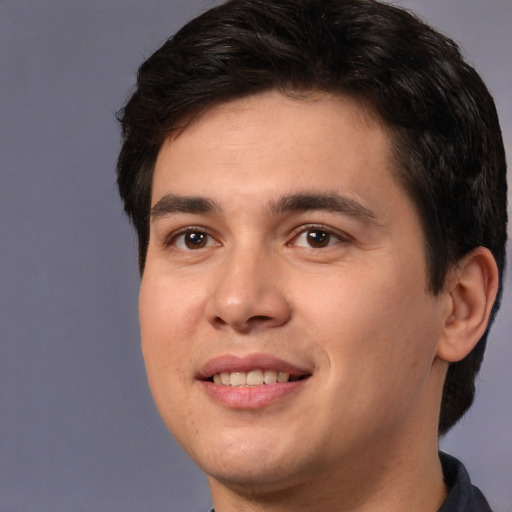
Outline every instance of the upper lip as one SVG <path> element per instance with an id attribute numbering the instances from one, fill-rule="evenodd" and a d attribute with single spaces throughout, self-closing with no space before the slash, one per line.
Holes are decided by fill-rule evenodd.
<path id="1" fill-rule="evenodd" d="M 213 375 L 225 372 L 248 372 L 255 369 L 270 370 L 287 373 L 291 376 L 296 376 L 298 377 L 311 374 L 311 371 L 308 371 L 286 361 L 268 354 L 257 353 L 244 356 L 229 354 L 223 355 L 212 358 L 199 370 L 198 378 L 202 380 L 212 377 Z"/>

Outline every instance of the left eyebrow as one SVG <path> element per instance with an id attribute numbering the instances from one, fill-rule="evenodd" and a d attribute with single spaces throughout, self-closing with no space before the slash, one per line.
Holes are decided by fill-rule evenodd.
<path id="1" fill-rule="evenodd" d="M 193 214 L 202 213 L 216 213 L 220 209 L 211 199 L 198 196 L 183 196 L 171 194 L 167 194 L 160 199 L 151 209 L 150 216 L 152 220 L 156 220 L 159 218 L 176 213 L 189 213 Z"/>
<path id="2" fill-rule="evenodd" d="M 283 196 L 270 205 L 271 212 L 276 215 L 292 211 L 326 210 L 357 218 L 367 223 L 378 225 L 377 217 L 375 213 L 354 199 L 336 193 L 320 194 L 313 193 L 313 194 L 306 193 Z"/>

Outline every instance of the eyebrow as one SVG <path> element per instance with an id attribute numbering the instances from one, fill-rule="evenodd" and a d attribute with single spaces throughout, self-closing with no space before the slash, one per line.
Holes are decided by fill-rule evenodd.
<path id="1" fill-rule="evenodd" d="M 377 225 L 378 223 L 376 214 L 372 211 L 357 201 L 348 197 L 336 193 L 318 194 L 303 193 L 305 194 L 295 194 L 282 197 L 270 205 L 271 212 L 276 215 L 292 211 L 299 211 L 322 210 L 340 213 L 349 216 L 357 218 L 365 222 Z"/>
<path id="2" fill-rule="evenodd" d="M 152 221 L 170 214 L 179 213 L 189 213 L 193 214 L 202 213 L 215 213 L 220 210 L 216 204 L 208 198 L 195 196 L 182 196 L 171 194 L 167 194 L 160 199 L 151 209 L 150 214 Z"/>
<path id="3" fill-rule="evenodd" d="M 270 204 L 269 209 L 272 215 L 279 215 L 290 212 L 303 212 L 315 210 L 320 211 L 328 211 L 340 213 L 359 219 L 365 222 L 377 225 L 377 215 L 354 199 L 335 193 L 318 194 L 314 193 L 301 193 L 283 196 Z M 209 214 L 220 213 L 221 209 L 213 200 L 200 196 L 183 196 L 171 194 L 167 194 L 160 199 L 151 209 L 150 215 L 152 220 L 156 220 L 162 217 L 176 213 L 203 214 Z"/>

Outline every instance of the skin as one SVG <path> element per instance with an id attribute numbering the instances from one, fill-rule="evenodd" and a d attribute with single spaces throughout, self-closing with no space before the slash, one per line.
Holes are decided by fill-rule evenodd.
<path id="1" fill-rule="evenodd" d="M 433 297 L 427 290 L 424 236 L 414 206 L 392 175 L 393 161 L 388 133 L 360 104 L 349 98 L 321 95 L 304 100 L 289 99 L 273 91 L 213 107 L 161 148 L 154 171 L 149 245 L 140 293 L 142 346 L 150 386 L 164 422 L 195 462 L 207 473 L 216 510 L 376 510 L 437 511 L 446 494 L 437 453 L 437 420 L 447 359 L 457 360 L 477 341 L 449 336 L 448 331 L 460 333 L 458 304 L 468 296 L 460 287 L 457 273 L 445 291 Z M 212 359 L 227 356 L 247 357 L 256 354 L 277 357 L 309 375 L 285 395 L 255 406 L 232 406 L 211 396 L 201 372 Z M 342 198 L 342 208 L 303 208 L 282 199 L 300 195 Z M 481 252 L 469 263 L 478 281 L 487 261 Z M 328 244 L 313 243 L 315 229 Z M 196 247 L 184 231 L 202 239 Z M 183 198 L 201 198 L 200 208 Z"/>

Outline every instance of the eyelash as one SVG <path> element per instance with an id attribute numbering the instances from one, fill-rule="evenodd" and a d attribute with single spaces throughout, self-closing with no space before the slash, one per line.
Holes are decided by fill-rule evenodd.
<path id="1" fill-rule="evenodd" d="M 290 246 L 296 245 L 295 243 L 300 237 L 309 233 L 318 232 L 325 233 L 328 237 L 327 244 L 322 247 L 313 247 L 308 242 L 308 247 L 303 247 L 305 248 L 321 250 L 330 247 L 339 243 L 347 243 L 351 241 L 351 237 L 344 233 L 334 229 L 328 226 L 315 224 L 308 225 L 303 225 L 297 229 L 294 235 L 287 244 Z M 330 243 L 332 238 L 338 239 L 336 243 Z"/>
<path id="2" fill-rule="evenodd" d="M 290 240 L 286 245 L 291 247 L 295 246 L 315 250 L 319 250 L 328 248 L 339 243 L 347 243 L 351 241 L 351 237 L 328 226 L 315 224 L 303 225 L 295 230 Z M 193 251 L 210 247 L 215 245 L 220 246 L 221 244 L 210 234 L 206 228 L 198 226 L 189 226 L 179 231 L 173 233 L 165 240 L 165 247 L 172 247 L 182 251 Z M 327 240 L 326 245 L 319 247 L 314 247 L 308 242 L 303 246 L 297 245 L 296 242 L 300 237 L 316 231 L 327 235 Z M 202 237 L 195 248 L 186 246 L 187 242 L 183 238 L 182 247 L 178 247 L 178 240 L 188 235 L 198 235 Z M 201 245 L 201 241 L 206 239 L 205 245 Z M 331 243 L 333 237 L 338 241 Z M 320 240 L 321 245 L 324 240 Z"/>
<path id="3" fill-rule="evenodd" d="M 186 250 L 192 251 L 209 247 L 212 245 L 210 242 L 216 239 L 210 234 L 206 228 L 198 226 L 187 226 L 187 227 L 177 232 L 172 233 L 165 241 L 165 246 L 168 247 L 174 246 L 177 250 L 188 251 Z M 196 247 L 195 249 L 189 248 L 179 247 L 177 242 L 181 237 L 185 237 L 187 235 L 194 235 L 201 235 L 207 237 L 206 246 Z M 187 241 L 183 240 L 183 245 L 185 245 Z M 221 245 L 217 241 L 215 245 Z"/>

